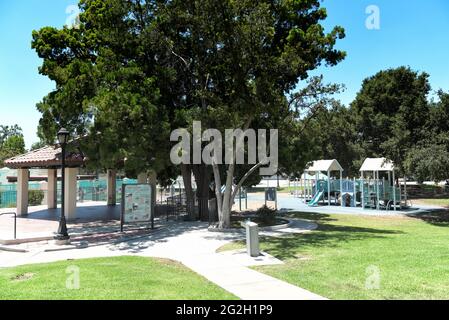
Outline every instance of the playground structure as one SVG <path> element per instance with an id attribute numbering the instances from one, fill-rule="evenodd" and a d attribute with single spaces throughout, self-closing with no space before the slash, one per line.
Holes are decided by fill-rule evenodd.
<path id="1" fill-rule="evenodd" d="M 309 204 L 311 206 L 316 206 L 320 200 L 324 201 L 327 196 L 327 204 L 331 206 L 331 198 L 333 195 L 335 200 L 336 196 L 336 193 L 343 189 L 341 184 L 343 180 L 342 176 L 343 172 L 343 169 L 336 159 L 332 160 L 321 160 L 313 161 L 311 165 L 304 171 L 304 178 L 308 172 L 308 174 L 315 173 L 315 180 L 302 180 L 306 182 L 303 188 L 304 192 L 304 202 Z M 331 174 L 334 172 L 340 172 L 340 178 L 337 184 L 337 180 L 332 180 Z M 323 179 L 322 172 L 326 172 L 325 179 Z"/>
<path id="2" fill-rule="evenodd" d="M 408 207 L 407 198 L 406 179 L 404 179 L 404 185 L 402 188 L 396 179 L 394 165 L 389 161 L 384 158 L 366 158 L 360 169 L 360 178 L 343 179 L 343 169 L 337 160 L 323 160 L 313 161 L 305 170 L 299 182 L 299 189 L 303 192 L 296 193 L 298 197 L 302 197 L 304 203 L 310 206 L 327 205 L 339 205 L 343 207 L 359 207 L 365 209 L 388 210 L 400 210 Z"/>

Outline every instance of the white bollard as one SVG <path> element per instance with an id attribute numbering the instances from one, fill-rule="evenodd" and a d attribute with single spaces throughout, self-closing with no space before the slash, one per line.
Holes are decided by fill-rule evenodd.
<path id="1" fill-rule="evenodd" d="M 258 226 L 256 223 L 252 222 L 247 222 L 245 226 L 246 228 L 246 235 L 247 253 L 252 257 L 256 257 L 260 255 L 259 243 L 258 230 Z"/>

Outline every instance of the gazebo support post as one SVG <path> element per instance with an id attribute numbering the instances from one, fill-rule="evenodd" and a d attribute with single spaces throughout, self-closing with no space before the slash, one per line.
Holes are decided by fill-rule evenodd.
<path id="1" fill-rule="evenodd" d="M 29 177 L 29 171 L 30 170 L 21 168 L 17 170 L 17 215 L 20 216 L 24 216 L 28 214 L 28 193 L 29 185 L 28 187 Z"/>
<path id="2" fill-rule="evenodd" d="M 115 206 L 116 204 L 116 181 L 117 171 L 114 169 L 110 169 L 108 170 L 107 171 L 107 205 L 110 206 Z"/>
<path id="3" fill-rule="evenodd" d="M 57 170 L 55 169 L 48 169 L 47 174 L 47 208 L 50 209 L 56 209 L 57 207 Z"/>
<path id="4" fill-rule="evenodd" d="M 328 206 L 332 205 L 331 204 L 331 192 L 330 188 L 331 190 L 330 179 L 330 172 L 328 169 L 327 174 L 327 176 L 328 180 L 327 178 L 328 190 Z"/>
<path id="5" fill-rule="evenodd" d="M 65 213 L 66 220 L 74 220 L 76 217 L 76 213 L 77 191 L 77 176 L 78 168 L 65 168 L 65 188 L 64 192 L 65 202 L 64 215 Z"/>

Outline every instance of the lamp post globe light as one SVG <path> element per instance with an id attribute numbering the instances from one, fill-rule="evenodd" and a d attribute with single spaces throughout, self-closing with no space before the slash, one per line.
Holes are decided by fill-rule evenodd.
<path id="1" fill-rule="evenodd" d="M 54 238 L 58 243 L 64 244 L 69 242 L 70 238 L 68 234 L 67 229 L 65 215 L 65 173 L 66 147 L 69 137 L 69 132 L 65 128 L 61 128 L 58 133 L 57 136 L 61 149 L 61 207 L 61 211 L 59 223 L 58 231 Z"/>

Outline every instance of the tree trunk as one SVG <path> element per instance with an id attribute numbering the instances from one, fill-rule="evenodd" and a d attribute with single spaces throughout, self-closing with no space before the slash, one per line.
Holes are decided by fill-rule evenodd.
<path id="1" fill-rule="evenodd" d="M 186 195 L 186 199 L 187 213 L 190 220 L 196 220 L 197 218 L 195 211 L 194 192 L 193 192 L 191 176 L 192 174 L 191 166 L 189 165 L 181 164 L 181 172 L 184 184 Z"/>
<path id="2" fill-rule="evenodd" d="M 223 221 L 222 208 L 222 204 L 221 185 L 221 179 L 218 166 L 215 162 L 213 165 L 213 170 L 215 185 L 215 192 L 217 209 L 219 221 Z"/>
<path id="3" fill-rule="evenodd" d="M 264 164 L 263 162 L 259 162 L 250 169 L 241 179 L 236 186 L 234 190 L 232 190 L 235 164 L 230 164 L 227 171 L 226 188 L 225 192 L 222 196 L 221 191 L 221 180 L 218 165 L 214 164 L 213 167 L 214 171 L 213 171 L 215 179 L 216 188 L 217 206 L 219 217 L 219 228 L 230 228 L 230 220 L 232 209 L 233 204 L 236 196 L 238 192 L 242 185 L 251 174 L 257 170 L 260 166 Z"/>
<path id="4" fill-rule="evenodd" d="M 197 195 L 199 210 L 199 219 L 202 221 L 209 221 L 209 212 L 208 208 L 209 192 L 209 186 L 211 174 L 210 166 L 203 164 L 193 165 L 192 168 L 197 186 L 197 192 L 196 190 Z"/>
<path id="5" fill-rule="evenodd" d="M 239 182 L 236 189 L 232 190 L 234 180 L 235 166 L 235 161 L 236 151 L 233 145 L 233 157 L 232 161 L 228 166 L 226 173 L 225 191 L 223 195 L 221 193 L 221 187 L 220 176 L 218 168 L 218 165 L 214 164 L 214 174 L 216 185 L 218 192 L 216 190 L 217 201 L 217 205 L 220 219 L 218 227 L 222 229 L 230 228 L 231 223 L 230 222 L 232 208 L 236 193 L 241 185 L 248 175 L 252 173 L 256 169 L 252 169 L 246 173 L 241 182 Z M 243 132 L 248 129 L 253 117 L 249 117 L 242 128 Z M 243 134 L 236 143 L 235 145 L 239 145 L 243 141 L 244 137 Z M 221 201 L 221 210 L 218 205 Z M 255 166 L 259 167 L 259 164 Z"/>
<path id="6" fill-rule="evenodd" d="M 225 191 L 223 197 L 221 214 L 223 218 L 219 222 L 219 228 L 225 229 L 226 228 L 230 228 L 230 220 L 232 207 L 233 203 L 230 201 L 234 201 L 232 199 L 233 189 L 232 191 L 235 164 L 231 163 L 228 167 L 226 178 Z"/>

